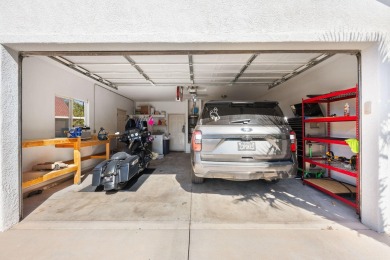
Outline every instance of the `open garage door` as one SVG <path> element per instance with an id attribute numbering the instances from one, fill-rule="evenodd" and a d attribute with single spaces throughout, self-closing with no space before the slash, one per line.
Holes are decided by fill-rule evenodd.
<path id="1" fill-rule="evenodd" d="M 184 86 L 185 94 L 191 95 L 190 86 L 198 87 L 196 95 L 207 95 L 207 99 L 220 99 L 222 94 L 235 99 L 249 99 L 262 96 L 269 90 L 291 79 L 333 56 L 338 52 L 322 51 L 298 52 L 299 51 L 287 52 L 233 51 L 229 52 L 205 51 L 190 51 L 184 52 L 178 51 L 176 52 L 127 52 L 119 53 L 115 52 L 93 53 L 78 52 L 62 53 L 48 53 L 50 58 L 114 90 L 123 95 L 128 96 L 135 100 L 166 101 L 173 101 L 175 97 L 176 86 Z M 358 53 L 355 51 L 345 51 L 349 53 Z"/>
<path id="2" fill-rule="evenodd" d="M 330 151 L 340 157 L 352 157 L 349 153 L 333 144 L 313 147 L 314 142 L 302 144 L 302 114 L 296 112 L 303 99 L 349 88 L 359 84 L 359 60 L 354 56 L 359 54 L 357 50 L 337 51 L 208 51 L 76 52 L 26 52 L 23 64 L 23 138 L 26 143 L 31 139 L 52 137 L 55 131 L 44 126 L 57 122 L 61 129 L 54 129 L 60 133 L 78 119 L 96 135 L 102 126 L 111 133 L 119 131 L 117 111 L 124 111 L 127 115 L 126 119 L 131 118 L 146 120 L 153 116 L 153 125 L 150 129 L 156 140 L 164 141 L 160 135 L 169 135 L 169 114 L 185 114 L 185 135 L 191 135 L 191 123 L 205 101 L 222 99 L 237 100 L 276 100 L 292 126 L 296 128 L 300 161 L 301 176 L 309 176 L 320 168 L 312 163 L 305 168 L 303 161 L 305 149 L 315 153 L 321 152 L 324 156 Z M 23 171 L 28 172 L 33 166 L 43 161 L 74 160 L 74 152 L 52 147 L 36 148 L 23 149 Z M 99 162 L 95 154 L 106 154 L 106 159 L 109 152 L 118 148 L 114 142 L 110 148 L 98 147 L 85 148 L 80 150 L 78 170 L 88 171 Z M 332 127 L 332 134 L 340 135 L 345 139 L 356 133 L 355 125 Z M 354 185 L 359 189 L 358 174 L 346 177 L 337 172 L 331 176 L 344 185 Z M 345 103 L 339 101 L 332 111 L 326 105 L 320 104 L 318 108 L 323 116 L 342 113 Z M 309 125 L 308 135 L 330 135 L 330 128 L 313 124 Z M 30 178 L 25 178 L 30 186 L 25 190 L 29 192 L 41 181 L 35 181 L 37 174 Z M 155 152 L 162 154 L 162 144 L 155 144 Z M 49 116 L 54 102 L 56 111 L 55 119 Z M 330 176 L 331 172 L 326 166 L 322 177 Z M 351 199 L 357 201 L 355 206 L 359 210 L 359 204 L 354 191 Z M 42 98 L 49 100 L 53 99 L 53 103 L 42 104 Z M 182 98 L 177 100 L 177 89 L 182 91 Z M 351 103 L 351 113 L 356 113 L 355 103 Z M 185 150 L 189 152 L 190 146 L 189 140 L 185 145 Z M 82 106 L 82 114 L 75 114 L 73 110 L 77 111 Z M 69 110 L 61 111 L 60 103 Z M 38 174 L 44 184 L 48 180 Z M 59 175 L 53 175 L 54 182 L 58 180 Z M 68 171 L 67 176 L 72 175 L 74 171 Z M 46 74 L 45 78 L 36 76 Z"/>

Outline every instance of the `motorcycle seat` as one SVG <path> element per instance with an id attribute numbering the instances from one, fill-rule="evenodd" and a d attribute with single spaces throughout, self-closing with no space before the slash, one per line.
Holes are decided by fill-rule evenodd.
<path id="1" fill-rule="evenodd" d="M 117 152 L 119 153 L 114 153 L 116 154 L 112 155 L 111 159 L 116 160 L 124 160 L 130 157 L 132 155 L 130 155 L 125 152 Z"/>

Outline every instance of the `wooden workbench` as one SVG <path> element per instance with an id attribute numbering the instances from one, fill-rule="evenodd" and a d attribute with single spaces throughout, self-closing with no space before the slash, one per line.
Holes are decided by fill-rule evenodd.
<path id="1" fill-rule="evenodd" d="M 58 170 L 44 171 L 35 171 L 27 172 L 23 173 L 22 188 L 26 189 L 34 185 L 36 185 L 61 176 L 67 175 L 72 172 L 75 172 L 74 177 L 74 184 L 80 184 L 81 180 L 81 161 L 92 159 L 109 159 L 110 151 L 110 139 L 102 141 L 98 140 L 96 136 L 93 136 L 91 140 L 81 140 L 81 138 L 61 138 L 49 139 L 27 140 L 22 142 L 22 148 L 26 148 L 44 146 L 48 146 L 53 145 L 57 148 L 73 148 L 74 152 L 74 156 L 73 161 L 66 161 L 69 167 Z M 86 147 L 101 145 L 105 144 L 106 150 L 104 154 L 97 154 L 81 157 L 81 148 Z"/>

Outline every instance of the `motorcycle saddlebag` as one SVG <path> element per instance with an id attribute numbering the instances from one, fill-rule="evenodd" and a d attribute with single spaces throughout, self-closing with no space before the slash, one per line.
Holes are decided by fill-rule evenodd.
<path id="1" fill-rule="evenodd" d="M 92 171 L 93 176 L 92 177 L 92 186 L 99 186 L 103 184 L 102 182 L 102 178 L 101 176 L 103 172 L 103 167 L 110 162 L 110 160 L 106 160 L 100 163 L 96 166 L 94 168 Z"/>
<path id="2" fill-rule="evenodd" d="M 131 156 L 122 161 L 121 162 L 119 165 L 119 182 L 125 182 L 129 180 L 137 174 L 139 170 L 139 156 L 135 155 Z"/>

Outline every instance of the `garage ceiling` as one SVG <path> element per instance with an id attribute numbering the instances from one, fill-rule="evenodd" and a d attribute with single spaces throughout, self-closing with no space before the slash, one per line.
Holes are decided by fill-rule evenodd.
<path id="1" fill-rule="evenodd" d="M 183 86 L 185 98 L 192 98 L 188 91 L 188 87 L 197 87 L 197 98 L 208 99 L 220 99 L 223 95 L 229 99 L 244 100 L 260 98 L 269 89 L 275 87 L 325 60 L 334 55 L 333 53 L 253 53 L 227 54 L 185 54 L 144 55 L 80 56 L 49 56 L 53 59 L 111 88 L 120 94 L 136 101 L 173 101 L 176 97 L 176 86 Z"/>

